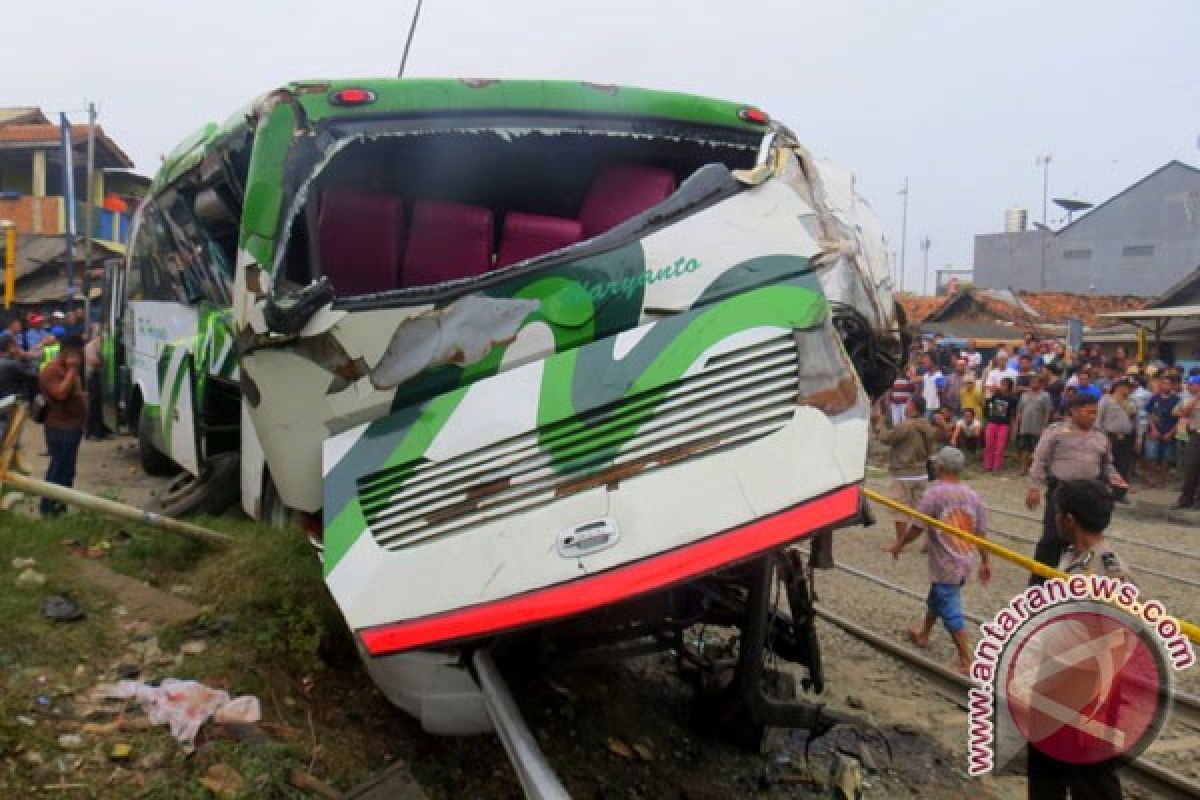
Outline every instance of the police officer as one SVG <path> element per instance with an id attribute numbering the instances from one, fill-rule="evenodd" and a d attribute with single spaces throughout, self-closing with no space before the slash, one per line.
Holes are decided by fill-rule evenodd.
<path id="1" fill-rule="evenodd" d="M 1061 480 L 1054 492 L 1053 504 L 1056 508 L 1056 531 L 1065 546 L 1059 569 L 1070 574 L 1104 575 L 1131 584 L 1133 578 L 1116 552 L 1111 549 L 1104 535 L 1113 511 L 1114 497 L 1109 487 L 1096 480 L 1069 480 Z M 1027 750 L 1028 799 L 1033 800 L 1063 800 L 1067 797 L 1094 800 L 1119 800 L 1123 795 L 1117 772 L 1118 759 L 1111 758 L 1098 761 L 1087 752 L 1088 743 L 1096 741 L 1088 736 L 1079 738 L 1081 763 L 1067 763 L 1048 755 L 1032 744 Z M 1109 694 L 1103 706 L 1095 711 L 1095 719 L 1111 727 L 1116 726 L 1122 713 L 1128 712 L 1129 706 L 1120 702 L 1119 695 Z M 1117 673 L 1125 668 L 1131 647 L 1108 652 Z M 1089 669 L 1102 674 L 1103 670 L 1098 660 L 1087 665 Z M 1071 647 L 1068 641 L 1058 643 L 1063 648 Z M 1082 673 L 1076 679 L 1087 679 Z"/>
<path id="2" fill-rule="evenodd" d="M 1026 497 L 1026 506 L 1031 510 L 1036 509 L 1045 490 L 1046 495 L 1042 534 L 1035 548 L 1034 559 L 1047 566 L 1058 567 L 1064 547 L 1057 533 L 1053 493 L 1059 482 L 1083 479 L 1100 480 L 1118 489 L 1126 489 L 1127 485 L 1114 466 L 1110 444 L 1107 436 L 1094 427 L 1097 415 L 1097 399 L 1088 393 L 1080 393 L 1072 400 L 1068 419 L 1048 426 L 1042 434 L 1035 450 L 1030 476 L 1031 484 Z M 1043 581 L 1040 577 L 1031 574 L 1030 586 Z"/>

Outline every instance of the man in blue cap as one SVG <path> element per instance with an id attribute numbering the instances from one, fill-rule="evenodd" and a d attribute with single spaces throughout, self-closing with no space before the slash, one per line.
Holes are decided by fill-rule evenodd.
<path id="1" fill-rule="evenodd" d="M 1183 474 L 1183 484 L 1180 496 L 1174 508 L 1194 508 L 1197 501 L 1197 491 L 1200 487 L 1200 375 L 1189 375 L 1187 379 L 1187 397 L 1172 410 L 1173 416 L 1180 418 L 1180 427 L 1186 430 L 1188 437 L 1184 453 Z"/>

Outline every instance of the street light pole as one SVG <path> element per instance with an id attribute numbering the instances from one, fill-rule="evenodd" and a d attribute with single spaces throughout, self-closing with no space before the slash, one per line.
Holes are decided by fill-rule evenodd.
<path id="1" fill-rule="evenodd" d="M 907 217 L 909 194 L 909 184 L 907 175 L 904 180 L 904 184 L 903 188 L 899 193 L 903 196 L 902 229 L 899 270 L 899 290 L 903 291 L 905 276 L 906 239 L 907 227 Z"/>
<path id="2" fill-rule="evenodd" d="M 1048 192 L 1048 172 L 1049 166 L 1052 160 L 1052 154 L 1042 154 L 1037 157 L 1036 163 L 1043 168 L 1043 213 L 1042 224 L 1047 226 Z"/>
<path id="3" fill-rule="evenodd" d="M 928 268 L 929 252 L 931 245 L 931 241 L 927 234 L 920 242 L 920 246 L 923 253 L 923 268 L 922 281 L 923 295 L 928 295 L 928 276 L 929 272 Z"/>

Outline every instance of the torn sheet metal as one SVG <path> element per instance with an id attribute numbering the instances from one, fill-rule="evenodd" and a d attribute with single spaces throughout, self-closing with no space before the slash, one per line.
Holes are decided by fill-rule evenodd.
<path id="1" fill-rule="evenodd" d="M 467 365 L 479 362 L 498 344 L 507 343 L 515 339 L 524 320 L 540 308 L 540 300 L 520 298 L 492 298 L 469 294 L 444 309 L 405 320 L 396 329 L 382 357 L 370 373 L 372 385 L 381 390 L 396 387 L 430 367 L 446 364 Z"/>

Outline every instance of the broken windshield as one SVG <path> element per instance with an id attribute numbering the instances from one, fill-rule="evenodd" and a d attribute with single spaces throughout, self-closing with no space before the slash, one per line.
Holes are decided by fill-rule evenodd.
<path id="1" fill-rule="evenodd" d="M 581 128 L 494 127 L 386 130 L 374 122 L 369 130 L 330 130 L 343 138 L 327 140 L 324 157 L 304 147 L 309 177 L 294 191 L 289 233 L 278 273 L 284 286 L 303 287 L 323 276 L 340 299 L 470 280 L 586 241 L 663 202 L 689 177 L 706 164 L 720 164 L 731 170 L 753 166 L 761 139 L 741 131 L 705 131 L 690 137 L 623 130 L 586 130 Z"/>

